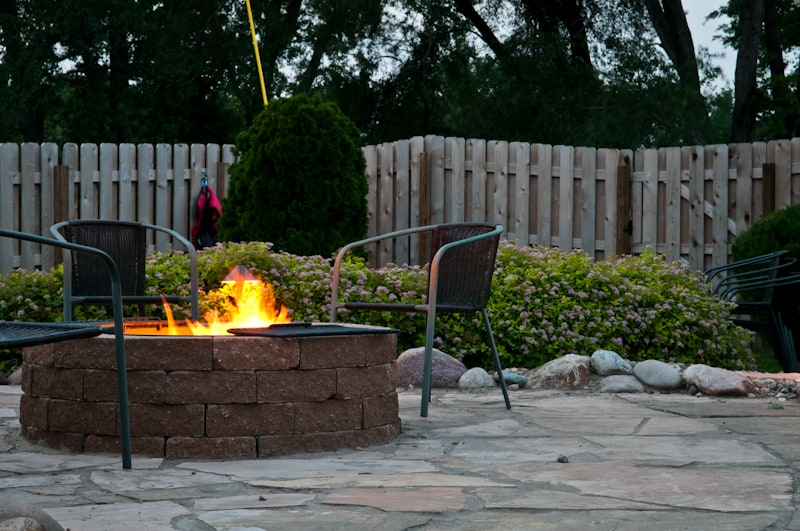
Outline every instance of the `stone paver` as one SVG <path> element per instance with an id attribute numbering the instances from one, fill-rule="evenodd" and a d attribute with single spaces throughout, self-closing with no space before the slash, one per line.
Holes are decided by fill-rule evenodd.
<path id="1" fill-rule="evenodd" d="M 122 470 L 119 455 L 67 453 L 34 445 L 19 437 L 19 387 L 0 385 L 0 500 L 35 505 L 72 530 L 156 529 L 196 530 L 271 529 L 411 529 L 523 530 L 603 529 L 656 531 L 678 529 L 800 529 L 798 469 L 800 455 L 800 402 L 793 399 L 776 405 L 772 399 L 696 397 L 685 394 L 603 394 L 586 391 L 520 390 L 511 392 L 513 410 L 505 410 L 500 392 L 434 390 L 429 418 L 419 418 L 419 390 L 399 390 L 403 434 L 393 443 L 368 448 L 279 458 L 232 461 L 169 460 L 134 456 L 132 470 Z"/>

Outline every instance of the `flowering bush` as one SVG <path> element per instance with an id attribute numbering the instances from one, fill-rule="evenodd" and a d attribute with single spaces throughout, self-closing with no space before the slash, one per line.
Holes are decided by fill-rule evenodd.
<path id="1" fill-rule="evenodd" d="M 589 354 L 600 347 L 613 350 L 633 361 L 649 359 L 707 364 L 736 370 L 755 367 L 750 345 L 752 334 L 729 321 L 730 305 L 710 294 L 699 273 L 680 263 L 667 262 L 652 252 L 597 262 L 582 252 L 536 247 L 525 248 L 503 241 L 498 252 L 489 311 L 498 348 L 505 366 L 535 367 L 566 353 Z M 293 320 L 327 321 L 330 308 L 331 260 L 318 256 L 307 257 L 274 251 L 269 243 L 225 243 L 199 251 L 201 315 L 211 309 L 223 314 L 228 298 L 217 290 L 230 269 L 239 263 L 272 285 L 277 303 L 288 307 Z M 360 257 L 351 257 L 343 264 L 339 295 L 343 300 L 425 303 L 426 269 L 392 265 L 372 271 Z M 16 272 L 0 278 L 0 319 L 61 320 L 61 270 L 46 272 Z M 492 366 L 481 315 L 439 315 L 435 346 L 463 360 L 469 366 Z M 338 320 L 385 326 L 399 330 L 398 342 L 400 351 L 424 344 L 425 316 L 394 312 L 340 312 Z M 155 254 L 148 260 L 148 294 L 188 289 L 188 257 L 181 252 Z M 188 317 L 188 308 L 172 307 L 177 317 Z"/>

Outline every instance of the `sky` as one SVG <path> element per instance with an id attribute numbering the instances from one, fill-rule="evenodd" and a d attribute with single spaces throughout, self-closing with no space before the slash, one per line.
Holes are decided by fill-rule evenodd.
<path id="1" fill-rule="evenodd" d="M 736 57 L 735 50 L 723 46 L 721 42 L 712 38 L 719 32 L 718 27 L 723 19 L 717 19 L 710 21 L 705 21 L 705 17 L 711 12 L 726 4 L 728 0 L 683 0 L 683 6 L 686 13 L 688 24 L 690 28 L 697 53 L 700 47 L 706 47 L 712 54 L 725 56 L 714 59 L 716 64 L 722 68 L 724 77 L 723 86 L 732 87 L 734 78 Z"/>

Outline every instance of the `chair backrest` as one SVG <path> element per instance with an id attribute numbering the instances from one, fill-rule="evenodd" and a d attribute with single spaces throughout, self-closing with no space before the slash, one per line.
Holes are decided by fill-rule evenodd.
<path id="1" fill-rule="evenodd" d="M 442 255 L 438 265 L 437 306 L 445 311 L 449 308 L 464 310 L 472 309 L 476 311 L 485 308 L 490 296 L 492 278 L 500 235 L 500 231 L 493 235 L 449 248 Z M 485 223 L 455 223 L 436 226 L 433 230 L 431 240 L 433 257 L 446 244 L 488 234 L 496 230 L 496 225 Z"/>
<path id="2" fill-rule="evenodd" d="M 145 268 L 147 245 L 147 229 L 143 225 L 134 222 L 103 220 L 72 220 L 64 225 L 63 234 L 67 241 L 104 250 L 116 262 L 120 271 L 122 295 L 142 296 L 145 292 Z M 108 295 L 110 281 L 108 269 L 98 257 L 83 253 L 70 253 L 69 263 L 64 266 L 70 268 L 71 288 L 72 295 L 80 297 Z"/>

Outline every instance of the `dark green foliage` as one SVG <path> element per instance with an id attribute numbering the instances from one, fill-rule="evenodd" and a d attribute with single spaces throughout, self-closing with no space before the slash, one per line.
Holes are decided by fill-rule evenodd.
<path id="1" fill-rule="evenodd" d="M 335 104 L 324 102 L 320 95 L 300 95 L 272 102 L 254 121 L 251 127 L 237 137 L 236 151 L 240 159 L 231 169 L 230 189 L 223 205 L 223 214 L 219 226 L 221 239 L 229 241 L 252 241 L 273 242 L 277 249 L 306 256 L 319 255 L 328 256 L 346 243 L 365 237 L 367 228 L 367 182 L 364 174 L 365 164 L 359 131 Z"/>
<path id="2" fill-rule="evenodd" d="M 738 235 L 731 248 L 732 258 L 736 261 L 785 249 L 789 251 L 791 256 L 800 259 L 800 203 L 775 212 L 754 223 L 749 229 Z"/>

